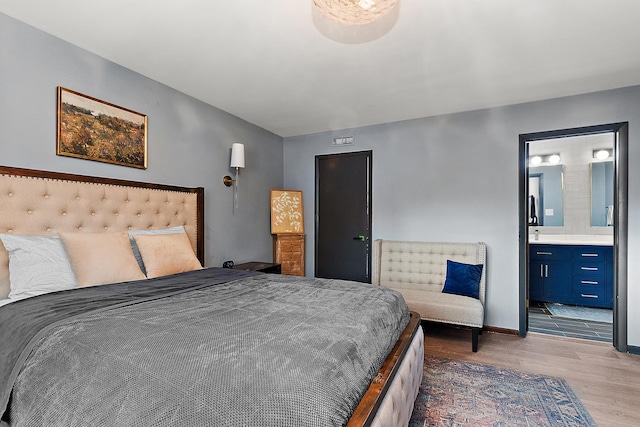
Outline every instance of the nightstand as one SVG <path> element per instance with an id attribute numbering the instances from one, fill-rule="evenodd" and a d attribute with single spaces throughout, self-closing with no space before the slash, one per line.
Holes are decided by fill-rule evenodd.
<path id="1" fill-rule="evenodd" d="M 257 262 L 249 262 L 245 263 L 234 265 L 233 269 L 239 270 L 252 271 L 257 271 L 266 273 L 277 274 L 281 274 L 281 264 L 277 263 Z"/>

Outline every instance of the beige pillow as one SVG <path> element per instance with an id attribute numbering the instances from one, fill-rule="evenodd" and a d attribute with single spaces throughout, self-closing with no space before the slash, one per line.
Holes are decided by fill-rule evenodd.
<path id="1" fill-rule="evenodd" d="M 127 232 L 120 232 L 116 233 L 59 233 L 69 256 L 79 287 L 138 280 L 147 278 L 142 272 L 133 254 Z"/>
<path id="2" fill-rule="evenodd" d="M 195 255 L 188 237 L 185 233 L 172 233 L 174 234 L 151 235 L 132 235 L 138 247 L 147 273 L 147 277 L 151 278 L 194 270 L 203 268 Z"/>
<path id="3" fill-rule="evenodd" d="M 7 298 L 10 292 L 9 269 L 9 257 L 7 252 L 2 242 L 0 240 L 0 300 Z"/>

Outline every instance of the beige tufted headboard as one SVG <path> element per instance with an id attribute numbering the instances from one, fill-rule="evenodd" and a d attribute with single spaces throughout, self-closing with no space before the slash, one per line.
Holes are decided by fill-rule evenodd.
<path id="1" fill-rule="evenodd" d="M 78 232 L 125 231 L 137 229 L 159 229 L 183 225 L 200 262 L 204 265 L 204 189 L 172 186 L 33 170 L 0 166 L 0 233 L 9 233 L 25 235 L 54 235 L 60 232 Z M 6 298 L 9 292 L 8 254 L 0 241 L 0 298 Z"/>

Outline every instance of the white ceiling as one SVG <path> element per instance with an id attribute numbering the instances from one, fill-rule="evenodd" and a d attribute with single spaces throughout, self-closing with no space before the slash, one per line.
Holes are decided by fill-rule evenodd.
<path id="1" fill-rule="evenodd" d="M 385 20 L 368 27 L 342 27 L 329 24 L 312 9 L 312 0 L 112 0 L 99 2 L 83 0 L 1 0 L 0 11 L 284 137 L 559 97 L 640 84 L 640 0 L 400 0 L 398 10 Z"/>

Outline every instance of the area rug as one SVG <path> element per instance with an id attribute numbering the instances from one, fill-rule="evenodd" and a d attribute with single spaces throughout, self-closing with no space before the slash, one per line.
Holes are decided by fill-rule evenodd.
<path id="1" fill-rule="evenodd" d="M 597 425 L 564 379 L 532 374 L 473 362 L 426 356 L 425 361 L 424 376 L 409 427 L 473 427 L 477 426 L 506 427 L 511 426 L 588 427 Z"/>
<path id="2" fill-rule="evenodd" d="M 608 323 L 613 323 L 613 310 L 608 309 L 567 305 L 556 303 L 545 303 L 546 307 L 552 315 L 560 317 L 569 318 L 579 320 L 584 320 Z"/>

